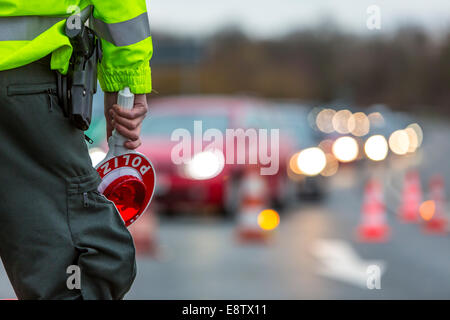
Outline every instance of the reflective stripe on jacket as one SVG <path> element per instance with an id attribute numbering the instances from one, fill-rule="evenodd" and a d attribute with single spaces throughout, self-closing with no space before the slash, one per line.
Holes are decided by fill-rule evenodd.
<path id="1" fill-rule="evenodd" d="M 65 28 L 65 19 L 69 16 L 83 10 L 90 5 L 94 6 L 93 15 L 89 22 L 102 40 L 103 58 L 98 67 L 98 78 L 103 91 L 118 91 L 128 85 L 133 93 L 139 94 L 151 92 L 151 72 L 149 64 L 153 51 L 147 10 L 145 0 L 65 0 L 0 0 L 0 71 L 19 67 L 40 59 L 52 52 L 51 69 L 66 74 L 72 52 L 72 47 L 64 32 Z"/>

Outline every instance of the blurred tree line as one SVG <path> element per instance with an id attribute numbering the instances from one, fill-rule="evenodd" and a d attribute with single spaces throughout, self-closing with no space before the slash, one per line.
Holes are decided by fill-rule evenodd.
<path id="1" fill-rule="evenodd" d="M 423 111 L 425 109 L 450 114 L 450 30 L 446 35 L 434 36 L 428 34 L 420 28 L 412 26 L 401 28 L 392 34 L 360 36 L 341 32 L 338 28 L 324 26 L 316 29 L 297 31 L 278 39 L 264 40 L 255 40 L 247 37 L 235 27 L 224 30 L 207 39 L 185 39 L 159 34 L 153 35 L 155 50 L 152 66 L 154 87 L 159 95 L 188 94 L 196 93 L 207 94 L 251 94 L 271 98 L 284 98 L 327 103 L 338 101 L 360 106 L 366 106 L 376 103 L 383 103 L 394 109 Z"/>

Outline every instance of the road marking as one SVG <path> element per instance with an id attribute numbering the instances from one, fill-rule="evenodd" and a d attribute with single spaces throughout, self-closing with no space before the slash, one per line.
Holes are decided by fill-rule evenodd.
<path id="1" fill-rule="evenodd" d="M 313 255 L 320 260 L 321 264 L 316 270 L 318 274 L 327 277 L 354 285 L 361 288 L 367 288 L 367 282 L 369 275 L 367 272 L 369 266 L 374 265 L 378 266 L 381 271 L 381 275 L 384 273 L 386 264 L 383 260 L 362 260 L 354 249 L 347 243 L 341 240 L 333 239 L 319 239 L 314 245 L 312 249 Z"/>

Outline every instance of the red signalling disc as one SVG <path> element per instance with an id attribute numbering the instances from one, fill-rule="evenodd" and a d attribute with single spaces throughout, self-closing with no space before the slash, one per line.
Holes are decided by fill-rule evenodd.
<path id="1" fill-rule="evenodd" d="M 151 162 L 143 155 L 139 153 L 129 153 L 112 158 L 100 164 L 96 169 L 102 180 L 97 190 L 114 203 L 126 225 L 127 226 L 131 225 L 147 208 L 153 196 L 155 184 L 155 173 Z"/>

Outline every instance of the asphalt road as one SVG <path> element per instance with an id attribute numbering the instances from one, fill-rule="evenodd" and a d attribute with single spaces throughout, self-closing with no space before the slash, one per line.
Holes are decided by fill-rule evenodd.
<path id="1" fill-rule="evenodd" d="M 328 197 L 321 203 L 313 204 L 299 203 L 281 213 L 281 222 L 269 243 L 264 245 L 241 245 L 235 240 L 235 223 L 220 220 L 194 219 L 179 219 L 161 220 L 158 225 L 157 239 L 161 254 L 157 259 L 138 256 L 138 276 L 126 299 L 450 299 L 450 235 L 428 235 L 422 232 L 420 225 L 410 225 L 399 222 L 396 215 L 401 193 L 402 175 L 407 168 L 417 167 L 421 174 L 422 184 L 426 192 L 427 179 L 434 173 L 441 173 L 450 185 L 450 171 L 447 164 L 450 153 L 450 132 L 445 124 L 424 126 L 425 140 L 421 152 L 415 156 L 404 159 L 393 157 L 381 165 L 365 164 L 344 168 L 330 180 Z M 384 244 L 361 243 L 356 240 L 355 231 L 360 221 L 364 185 L 369 173 L 378 176 L 384 184 L 388 223 L 391 228 L 391 239 Z M 371 265 L 377 266 L 381 269 L 380 289 L 368 289 L 366 268 Z M 9 298 L 15 296 L 2 268 L 0 271 L 0 298 Z"/>

